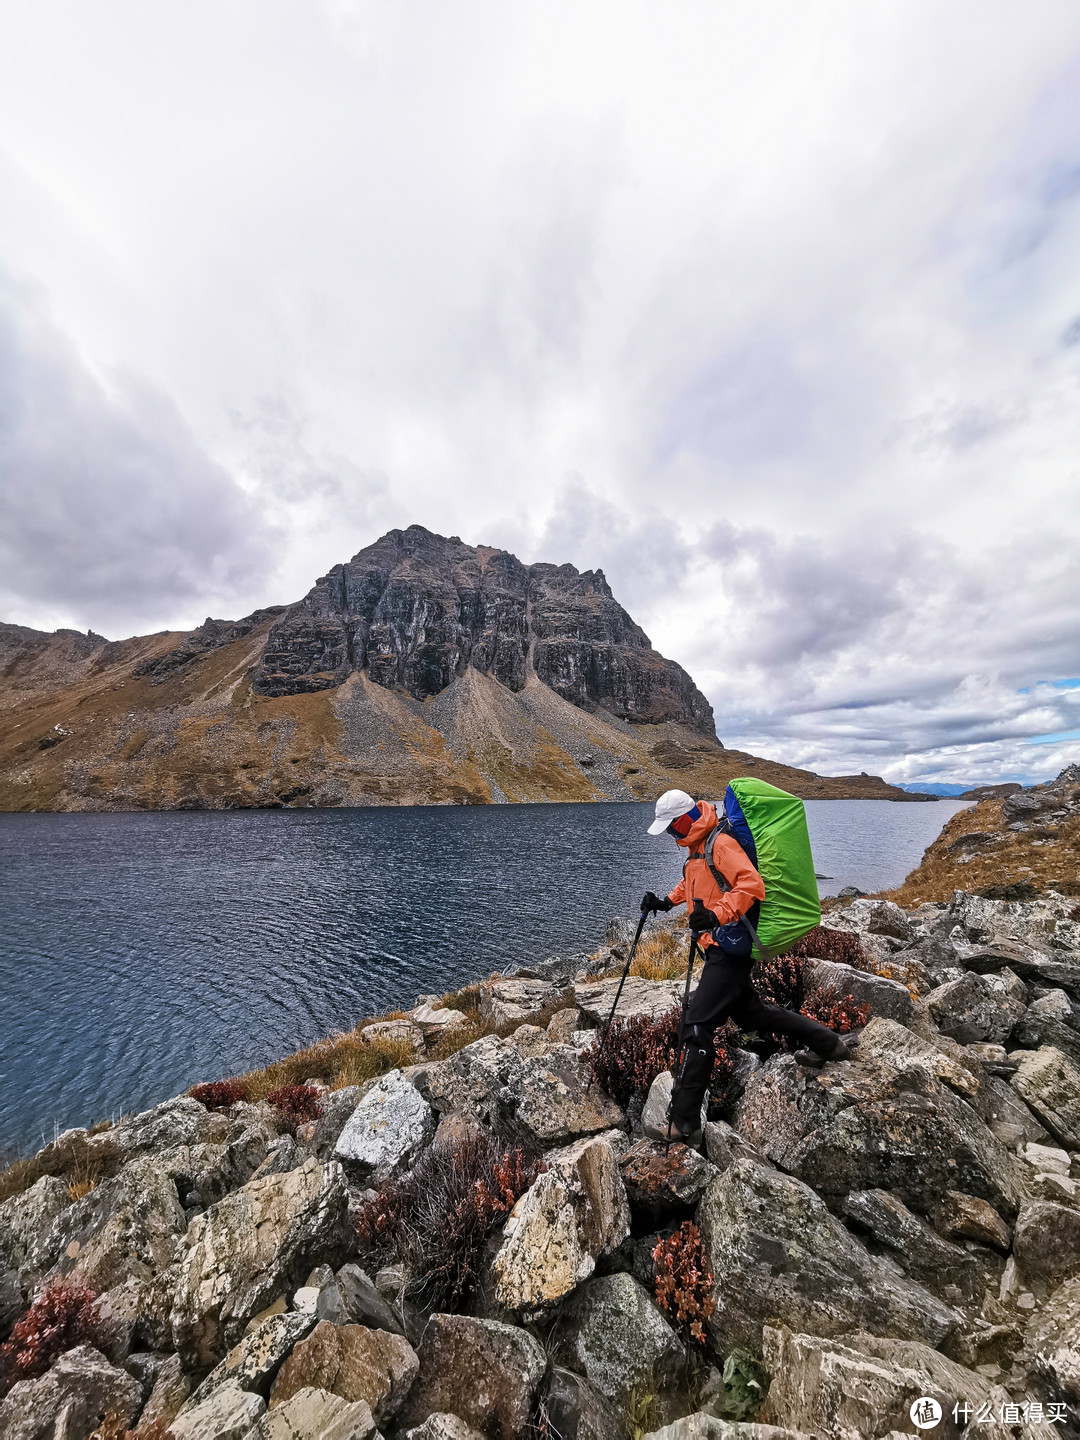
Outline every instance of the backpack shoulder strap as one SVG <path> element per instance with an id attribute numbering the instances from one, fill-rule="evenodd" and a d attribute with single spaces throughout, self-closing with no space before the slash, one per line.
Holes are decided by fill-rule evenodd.
<path id="1" fill-rule="evenodd" d="M 714 862 L 714 849 L 716 838 L 722 833 L 734 834 L 729 822 L 725 820 L 717 825 L 706 839 L 704 849 L 705 858 L 711 873 L 724 894 L 733 888 Z M 746 929 L 750 935 L 757 952 L 755 959 L 769 959 L 769 953 L 763 945 L 754 926 L 746 914 L 739 916 L 739 921 Z"/>

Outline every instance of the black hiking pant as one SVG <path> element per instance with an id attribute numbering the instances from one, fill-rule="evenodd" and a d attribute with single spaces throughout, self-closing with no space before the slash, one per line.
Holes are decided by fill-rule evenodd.
<path id="1" fill-rule="evenodd" d="M 715 1056 L 714 1031 L 731 1017 L 744 1031 L 769 1032 L 791 1034 L 818 1054 L 827 1055 L 838 1038 L 833 1031 L 804 1015 L 764 1002 L 752 983 L 753 957 L 748 955 L 737 956 L 722 952 L 719 947 L 709 947 L 700 979 L 690 999 L 680 1039 L 683 1047 L 682 1077 L 672 1107 L 672 1118 L 683 1131 L 696 1131 Z"/>

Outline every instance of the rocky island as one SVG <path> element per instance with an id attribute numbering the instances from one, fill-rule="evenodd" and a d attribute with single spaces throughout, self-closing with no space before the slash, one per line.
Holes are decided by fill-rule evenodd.
<path id="1" fill-rule="evenodd" d="M 650 800 L 672 785 L 718 795 L 733 776 L 750 772 L 806 798 L 934 799 L 907 793 L 873 775 L 822 777 L 727 748 L 716 737 L 711 707 L 686 671 L 661 655 L 613 595 L 602 572 L 551 564 L 524 565 L 508 552 L 438 536 L 417 525 L 390 532 L 321 579 L 300 603 L 258 610 L 239 621 L 208 619 L 198 629 L 114 641 L 65 629 L 51 634 L 0 623 L 0 811 L 188 809 L 526 801 Z"/>
<path id="2" fill-rule="evenodd" d="M 700 1440 L 857 1440 L 914 1435 L 913 1405 L 946 1437 L 1077 1435 L 1080 1374 L 1080 883 L 1075 869 L 1045 884 L 1036 860 L 1051 825 L 1058 872 L 1080 821 L 1080 766 L 1045 787 L 985 803 L 984 839 L 930 857 L 917 904 L 870 896 L 837 905 L 791 954 L 758 969 L 765 992 L 859 1036 L 854 1059 L 809 1070 L 778 1046 L 727 1028 L 711 1084 L 703 1153 L 642 1138 L 643 1114 L 666 1109 L 686 931 L 657 921 L 623 992 L 610 1042 L 601 1049 L 597 1029 L 612 1002 L 628 934 L 618 922 L 595 955 L 545 961 L 365 1023 L 255 1074 L 205 1082 L 148 1112 L 65 1134 L 0 1177 L 0 1435 L 6 1440 L 137 1436 L 186 1440 L 533 1440 Z M 1006 897 L 988 885 L 928 898 L 939 858 L 1001 849 L 996 884 L 1029 887 Z"/>

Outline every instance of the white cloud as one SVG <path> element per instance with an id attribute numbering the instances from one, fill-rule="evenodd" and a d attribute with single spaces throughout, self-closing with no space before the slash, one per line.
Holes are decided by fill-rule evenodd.
<path id="1" fill-rule="evenodd" d="M 675 9 L 631 3 L 293 4 L 286 0 L 148 7 L 139 0 L 52 0 L 8 15 L 0 55 L 0 264 L 48 297 L 54 361 L 35 360 L 33 422 L 21 421 L 19 463 L 3 476 L 12 517 L 8 617 L 135 630 L 291 598 L 386 527 L 416 522 L 540 558 L 604 568 L 626 607 L 711 695 L 724 737 L 826 769 L 881 769 L 894 776 L 1046 770 L 1073 742 L 1026 745 L 1034 725 L 1069 730 L 1070 699 L 1020 693 L 1080 671 L 1075 569 L 1080 411 L 1080 14 L 1070 0 L 1046 0 L 1037 22 L 1010 0 L 829 5 L 694 0 Z M 137 516 L 123 498 L 133 473 L 150 497 Z"/>

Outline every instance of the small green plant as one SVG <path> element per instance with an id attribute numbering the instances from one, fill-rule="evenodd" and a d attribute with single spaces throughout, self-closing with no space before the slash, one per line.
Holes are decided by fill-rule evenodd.
<path id="1" fill-rule="evenodd" d="M 642 1440 L 643 1436 L 655 1428 L 653 1422 L 656 1396 L 636 1386 L 631 1390 L 626 1409 L 626 1428 L 630 1440 Z"/>
<path id="2" fill-rule="evenodd" d="M 719 1418 L 741 1421 L 751 1420 L 758 1412 L 764 1400 L 767 1388 L 767 1376 L 759 1361 L 742 1349 L 733 1349 L 727 1356 L 722 1370 L 723 1392 L 714 1403 L 712 1407 Z"/>

